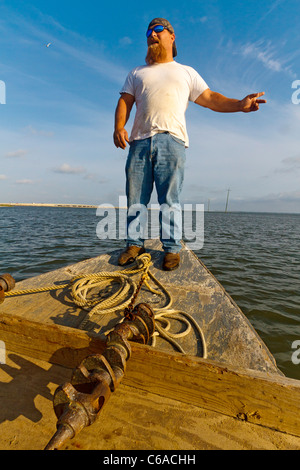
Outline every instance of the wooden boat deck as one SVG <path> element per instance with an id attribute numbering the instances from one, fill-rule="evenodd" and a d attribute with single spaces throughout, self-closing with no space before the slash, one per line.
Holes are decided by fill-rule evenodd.
<path id="1" fill-rule="evenodd" d="M 201 341 L 195 335 L 183 341 L 187 356 L 171 351 L 171 346 L 162 339 L 155 348 L 132 343 L 132 356 L 128 362 L 124 379 L 103 409 L 97 422 L 85 429 L 65 447 L 71 449 L 131 450 L 272 449 L 300 449 L 300 382 L 286 378 L 279 372 L 273 357 L 243 314 L 223 288 L 191 251 L 183 248 L 181 265 L 178 270 L 168 273 L 161 270 L 162 252 L 158 241 L 149 241 L 148 248 L 154 264 L 151 271 L 170 291 L 174 299 L 174 306 L 193 314 L 204 332 L 208 353 L 207 359 L 202 359 Z M 6 363 L 0 366 L 0 394 L 2 406 L 0 412 L 0 449 L 42 449 L 55 431 L 56 419 L 52 405 L 52 396 L 57 386 L 70 379 L 71 371 L 86 355 L 101 350 L 104 341 L 93 332 L 100 327 L 103 334 L 122 318 L 120 313 L 92 318 L 86 332 L 76 329 L 86 313 L 73 304 L 68 291 L 61 290 L 7 298 L 0 308 L 0 339 L 6 346 Z M 18 283 L 16 290 L 64 282 L 81 273 L 120 270 L 117 262 L 120 250 L 88 260 Z M 137 302 L 146 301 L 158 305 L 161 300 L 143 288 Z"/>
<path id="2" fill-rule="evenodd" d="M 163 254 L 158 240 L 150 240 L 146 246 L 151 256 L 153 264 L 151 271 L 155 276 L 168 290 L 171 294 L 173 299 L 173 307 L 184 311 L 192 315 L 202 329 L 206 342 L 208 359 L 216 360 L 229 366 L 265 371 L 270 373 L 281 374 L 277 367 L 273 357 L 250 323 L 229 295 L 197 257 L 193 252 L 184 247 L 181 253 L 181 265 L 176 271 L 168 272 L 161 271 L 161 266 Z M 86 312 L 75 305 L 71 298 L 68 288 L 62 290 L 39 293 L 8 298 L 0 308 L 0 313 L 2 312 L 38 322 L 61 325 L 77 328 L 85 316 Z M 93 273 L 101 271 L 115 271 L 120 269 L 117 262 L 121 250 L 117 250 L 109 254 L 106 254 L 17 283 L 15 290 L 40 287 L 67 282 L 78 274 Z M 101 333 L 105 333 L 121 320 L 123 311 L 105 315 L 96 315 L 87 323 L 85 330 L 92 331 L 101 326 Z M 182 346 L 187 354 L 191 355 L 202 356 L 202 342 L 195 332 L 181 340 Z M 163 306 L 166 302 L 166 297 L 153 294 L 143 287 L 136 302 L 147 302 L 154 307 Z M 158 339 L 157 348 L 164 350 L 174 350 L 165 340 Z M 138 284 L 140 275 L 136 274 L 134 278 Z M 180 327 L 175 323 L 175 329 Z"/>

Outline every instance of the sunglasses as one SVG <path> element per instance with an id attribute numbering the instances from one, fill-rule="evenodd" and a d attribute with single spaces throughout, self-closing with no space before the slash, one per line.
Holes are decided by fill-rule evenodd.
<path id="1" fill-rule="evenodd" d="M 148 39 L 151 35 L 153 31 L 156 33 L 160 33 L 165 29 L 167 29 L 162 25 L 157 25 L 152 28 L 150 28 L 148 29 L 146 35 Z"/>

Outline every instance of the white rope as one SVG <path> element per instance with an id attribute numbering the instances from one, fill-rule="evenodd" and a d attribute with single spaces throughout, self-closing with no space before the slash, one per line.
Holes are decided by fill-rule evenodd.
<path id="1" fill-rule="evenodd" d="M 151 308 L 154 312 L 156 331 L 152 338 L 152 346 L 156 346 L 156 340 L 157 336 L 162 337 L 175 347 L 179 351 L 185 354 L 184 350 L 177 340 L 186 336 L 191 333 L 193 324 L 201 339 L 203 347 L 203 357 L 207 358 L 207 350 L 204 335 L 201 328 L 192 316 L 186 312 L 180 310 L 170 309 L 173 301 L 169 292 L 157 278 L 149 270 L 152 265 L 150 254 L 145 253 L 137 257 L 134 267 L 111 273 L 107 272 L 97 273 L 93 275 L 86 275 L 84 279 L 81 279 L 75 282 L 72 288 L 72 294 L 74 302 L 79 306 L 84 309 L 90 308 L 86 316 L 79 326 L 79 328 L 84 328 L 86 324 L 94 314 L 105 314 L 126 308 L 130 304 L 132 296 L 135 291 L 137 287 L 130 275 L 140 273 L 146 274 L 144 281 L 148 289 L 153 293 L 162 295 L 162 292 L 156 290 L 151 287 L 148 282 L 149 277 L 164 292 L 169 301 L 165 307 L 161 308 Z M 102 301 L 88 301 L 86 297 L 89 290 L 95 287 L 104 287 L 113 281 L 117 281 L 121 284 L 119 290 L 110 297 Z M 185 325 L 185 330 L 178 333 L 173 333 L 170 331 L 171 325 L 169 318 L 178 321 Z M 132 291 L 132 295 L 127 294 Z"/>
<path id="2" fill-rule="evenodd" d="M 79 328 L 83 330 L 88 321 L 96 314 L 104 315 L 125 309 L 130 303 L 134 294 L 138 288 L 131 276 L 135 274 L 141 273 L 144 277 L 143 281 L 151 293 L 161 295 L 163 291 L 169 301 L 165 307 L 161 308 L 151 308 L 154 312 L 156 329 L 152 339 L 152 345 L 155 346 L 157 336 L 160 336 L 171 343 L 179 352 L 186 353 L 176 339 L 183 338 L 192 332 L 192 324 L 200 336 L 203 347 L 203 357 L 207 358 L 207 351 L 205 339 L 201 328 L 192 316 L 186 312 L 176 310 L 171 308 L 173 300 L 169 292 L 157 278 L 151 273 L 150 268 L 152 265 L 151 256 L 147 253 L 143 253 L 137 257 L 133 266 L 129 268 L 112 272 L 102 272 L 78 275 L 72 279 L 69 283 L 61 285 L 55 285 L 19 291 L 12 291 L 5 294 L 6 297 L 12 297 L 17 295 L 21 295 L 61 289 L 71 286 L 71 295 L 75 304 L 87 312 L 85 317 L 80 323 Z M 103 289 L 117 282 L 120 288 L 106 299 L 98 299 L 88 298 L 89 291 L 96 288 Z M 170 331 L 171 325 L 169 319 L 179 321 L 186 326 L 185 330 L 179 333 L 173 333 Z M 159 291 L 149 285 L 149 278 L 161 289 Z"/>

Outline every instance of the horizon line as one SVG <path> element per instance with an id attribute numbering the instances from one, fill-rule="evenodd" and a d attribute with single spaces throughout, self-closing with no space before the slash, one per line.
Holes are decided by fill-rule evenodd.
<path id="1" fill-rule="evenodd" d="M 113 207 L 109 206 L 106 206 L 90 204 L 54 203 L 0 203 L 0 207 L 28 206 L 39 207 L 48 207 L 81 208 L 92 208 L 96 209 L 101 206 L 104 210 L 105 208 L 109 209 Z M 258 211 L 252 210 L 227 210 L 227 212 L 224 210 L 208 210 L 204 208 L 203 212 L 208 213 L 210 212 L 215 213 L 250 213 L 281 214 L 296 215 L 300 215 L 300 212 L 269 211 L 263 210 Z M 127 207 L 119 206 L 113 206 L 114 209 L 127 209 Z M 160 208 L 154 208 L 148 207 L 148 210 L 157 210 Z M 192 205 L 197 203 L 186 203 Z M 205 206 L 204 203 L 199 204 Z"/>

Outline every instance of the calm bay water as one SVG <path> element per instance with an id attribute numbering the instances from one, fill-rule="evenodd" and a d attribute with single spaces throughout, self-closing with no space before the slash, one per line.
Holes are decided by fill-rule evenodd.
<path id="1" fill-rule="evenodd" d="M 294 341 L 300 341 L 300 214 L 232 213 L 218 213 L 208 212 L 204 218 L 204 245 L 202 249 L 195 252 L 225 288 L 242 310 L 275 357 L 278 367 L 289 377 L 300 379 L 300 365 L 292 363 L 292 355 L 296 351 L 291 347 Z M 0 207 L 0 273 L 8 272 L 18 281 L 50 271 L 124 246 L 124 242 L 119 240 L 99 240 L 96 235 L 96 228 L 99 221 L 95 209 L 79 208 L 37 207 Z"/>

